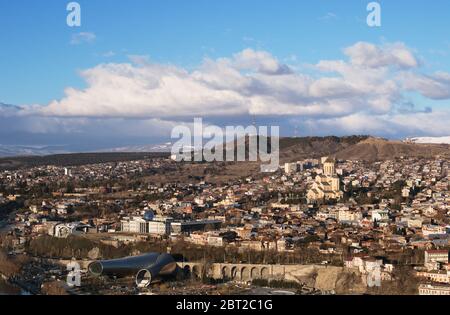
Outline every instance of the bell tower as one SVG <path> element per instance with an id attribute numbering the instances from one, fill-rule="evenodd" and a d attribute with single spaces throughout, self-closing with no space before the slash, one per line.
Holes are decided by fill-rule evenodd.
<path id="1" fill-rule="evenodd" d="M 323 166 L 323 172 L 325 176 L 333 176 L 336 174 L 335 169 L 335 163 L 333 160 L 329 159 L 327 160 L 326 160 Z"/>

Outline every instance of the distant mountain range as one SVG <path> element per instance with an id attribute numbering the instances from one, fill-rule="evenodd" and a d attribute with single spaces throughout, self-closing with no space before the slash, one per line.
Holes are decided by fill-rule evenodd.
<path id="1" fill-rule="evenodd" d="M 394 141 L 366 136 L 360 136 L 338 137 L 331 136 L 323 137 L 280 138 L 280 163 L 291 162 L 307 158 L 317 158 L 323 156 L 333 156 L 340 159 L 373 161 L 393 159 L 397 157 L 405 156 L 418 157 L 430 157 L 438 155 L 446 156 L 450 156 L 450 137 L 434 138 L 415 138 L 402 141 Z M 78 152 L 72 152 L 64 146 L 35 146 L 13 145 L 0 145 L 0 157 L 9 158 L 17 156 L 44 156 L 58 154 L 69 154 Z M 171 153 L 172 143 L 168 142 L 162 144 L 127 146 L 95 151 L 86 153 L 97 153 L 101 154 L 114 153 Z"/>
<path id="2" fill-rule="evenodd" d="M 54 154 L 59 154 L 72 153 L 62 147 L 50 146 L 36 146 L 14 145 L 0 145 L 0 157 L 4 157 L 27 156 L 42 156 Z"/>
<path id="3" fill-rule="evenodd" d="M 63 146 L 49 146 L 5 145 L 0 145 L 0 157 L 38 156 L 42 156 L 60 154 L 81 153 L 79 152 L 75 152 Z M 92 151 L 84 153 L 152 153 L 156 153 L 171 152 L 172 143 L 163 143 L 165 144 L 149 145 L 144 145 L 121 147 L 106 149 Z"/>
<path id="4" fill-rule="evenodd" d="M 113 148 L 109 149 L 101 150 L 98 152 L 119 152 L 123 153 L 130 152 L 171 152 L 172 147 L 172 143 L 169 142 L 161 144 L 143 145 L 129 146 Z"/>

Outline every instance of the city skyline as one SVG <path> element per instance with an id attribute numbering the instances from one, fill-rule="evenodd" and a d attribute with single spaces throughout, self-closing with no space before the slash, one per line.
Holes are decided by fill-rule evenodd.
<path id="1" fill-rule="evenodd" d="M 310 1 L 286 0 L 189 0 L 78 0 L 52 1 L 0 0 L 0 237 L 0 295 L 11 296 L 145 296 L 145 310 L 159 306 L 166 310 L 211 312 L 220 311 L 279 311 L 283 307 L 293 310 L 310 296 L 332 297 L 334 310 L 341 301 L 347 311 L 350 300 L 379 299 L 386 308 L 385 296 L 407 296 L 421 304 L 414 296 L 450 296 L 450 25 L 448 0 L 323 0 Z M 103 309 L 124 303 L 120 298 L 97 304 Z M 44 309 L 61 311 L 68 307 L 52 303 Z M 393 306 L 403 310 L 405 304 L 396 299 Z"/>

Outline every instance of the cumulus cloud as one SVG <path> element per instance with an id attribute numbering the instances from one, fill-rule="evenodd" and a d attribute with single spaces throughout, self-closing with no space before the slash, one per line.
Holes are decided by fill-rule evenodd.
<path id="1" fill-rule="evenodd" d="M 279 115 L 305 115 L 342 116 L 363 110 L 375 113 L 387 113 L 400 98 L 400 81 L 391 75 L 390 66 L 404 67 L 415 64 L 415 58 L 409 53 L 404 45 L 396 44 L 380 48 L 368 43 L 358 43 L 346 50 L 349 56 L 349 61 L 321 61 L 315 66 L 319 71 L 332 73 L 318 78 L 313 76 L 295 72 L 287 65 L 282 63 L 268 52 L 247 49 L 234 55 L 230 58 L 206 59 L 199 68 L 191 71 L 178 67 L 151 63 L 147 56 L 130 56 L 130 63 L 114 64 L 103 64 L 80 73 L 89 86 L 83 90 L 68 88 L 63 99 L 54 101 L 43 107 L 36 107 L 40 114 L 52 116 L 98 117 L 172 118 L 194 116 Z"/>
<path id="2" fill-rule="evenodd" d="M 349 56 L 350 60 L 353 65 L 375 68 L 390 66 L 396 66 L 404 68 L 414 68 L 420 65 L 418 61 L 409 48 L 408 48 L 402 43 L 389 44 L 382 47 L 378 47 L 374 44 L 363 42 L 359 42 L 354 45 L 345 49 L 344 51 L 347 56 Z"/>
<path id="3" fill-rule="evenodd" d="M 312 133 L 322 133 L 325 131 L 335 130 L 335 134 L 361 134 L 380 135 L 393 138 L 400 138 L 415 135 L 441 136 L 450 134 L 450 127 L 448 123 L 450 120 L 450 111 L 446 110 L 437 110 L 433 111 L 428 111 L 401 113 L 391 113 L 383 115 L 369 115 L 365 113 L 357 113 L 342 117 L 327 118 L 314 120 L 308 119 L 302 122 Z"/>
<path id="4" fill-rule="evenodd" d="M 94 130 L 96 125 L 114 129 L 117 124 L 133 134 L 151 130 L 150 126 L 165 126 L 158 129 L 166 130 L 175 123 L 191 121 L 193 116 L 227 123 L 237 118 L 250 116 L 271 117 L 280 124 L 285 124 L 291 117 L 299 117 L 313 132 L 342 134 L 365 133 L 398 135 L 404 130 L 430 134 L 441 133 L 450 134 L 450 129 L 444 121 L 450 116 L 446 111 L 416 110 L 412 104 L 405 107 L 407 100 L 405 93 L 416 92 L 429 99 L 450 100 L 450 74 L 443 72 L 429 74 L 421 72 L 420 63 L 411 49 L 401 43 L 387 44 L 379 46 L 369 43 L 360 42 L 343 50 L 348 60 L 322 60 L 317 62 L 308 74 L 295 71 L 293 67 L 281 62 L 269 52 L 247 49 L 228 57 L 204 60 L 197 68 L 190 70 L 172 65 L 154 63 L 146 56 L 129 56 L 130 61 L 125 63 L 107 63 L 82 71 L 81 76 L 87 82 L 84 89 L 66 88 L 64 97 L 43 105 L 22 106 L 17 115 L 24 117 L 39 117 L 41 129 L 47 124 L 56 128 L 77 128 L 84 130 Z"/>
<path id="5" fill-rule="evenodd" d="M 252 49 L 246 49 L 239 53 L 234 56 L 233 64 L 237 69 L 246 70 L 251 70 L 266 74 L 286 74 L 291 73 L 290 68 L 286 65 L 280 64 L 272 55 L 267 52 L 263 51 L 256 51 Z"/>
<path id="6" fill-rule="evenodd" d="M 431 99 L 441 100 L 450 98 L 450 74 L 443 72 L 439 72 L 429 75 L 424 75 L 412 73 L 404 73 L 399 76 L 405 89 L 418 92 L 423 95 Z"/>

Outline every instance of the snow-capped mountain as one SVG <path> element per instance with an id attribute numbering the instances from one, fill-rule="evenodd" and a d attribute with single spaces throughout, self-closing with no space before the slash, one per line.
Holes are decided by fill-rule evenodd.
<path id="1" fill-rule="evenodd" d="M 450 144 L 450 136 L 445 136 L 447 137 L 419 137 L 407 139 L 407 141 L 420 144 Z"/>
<path id="2" fill-rule="evenodd" d="M 14 145 L 0 145 L 0 157 L 4 157 L 27 156 L 42 156 L 46 155 L 57 154 L 70 153 L 70 152 L 61 147 L 47 146 L 36 146 Z"/>
<path id="3" fill-rule="evenodd" d="M 42 156 L 58 154 L 79 153 L 83 152 L 96 153 L 162 153 L 171 152 L 172 147 L 172 143 L 168 142 L 168 143 L 148 145 L 142 145 L 119 147 L 109 149 L 91 150 L 87 151 L 83 150 L 71 150 L 67 147 L 61 146 L 44 146 L 22 145 L 4 145 L 0 144 L 0 158 L 5 157 L 30 156 Z M 186 150 L 192 150 L 184 148 Z"/>
<path id="4" fill-rule="evenodd" d="M 140 145 L 121 147 L 113 148 L 105 150 L 101 150 L 101 152 L 157 152 L 155 153 L 162 152 L 171 152 L 172 147 L 172 143 L 171 142 L 167 142 L 167 143 L 160 144 L 144 145 Z"/>

